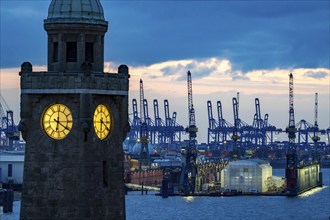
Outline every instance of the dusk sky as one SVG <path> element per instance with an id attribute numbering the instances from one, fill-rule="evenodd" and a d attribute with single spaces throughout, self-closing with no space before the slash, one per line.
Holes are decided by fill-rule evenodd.
<path id="1" fill-rule="evenodd" d="M 162 116 L 164 99 L 169 99 L 170 111 L 178 112 L 177 121 L 184 126 L 188 126 L 187 94 L 186 71 L 191 70 L 193 82 L 193 99 L 196 112 L 196 119 L 199 130 L 197 137 L 199 143 L 206 142 L 208 122 L 207 113 L 207 100 L 212 100 L 214 117 L 216 117 L 216 101 L 221 100 L 223 107 L 223 113 L 226 120 L 233 124 L 232 98 L 240 91 L 239 116 L 244 121 L 251 125 L 255 111 L 254 98 L 259 97 L 262 115 L 269 113 L 269 122 L 279 128 L 285 129 L 288 123 L 289 99 L 288 91 L 289 73 L 294 74 L 294 102 L 296 123 L 303 119 L 314 124 L 314 102 L 315 92 L 319 93 L 318 120 L 320 129 L 329 128 L 330 83 L 330 1 L 305 0 L 277 1 L 165 1 L 123 1 L 101 0 L 106 18 L 109 23 L 109 28 L 105 38 L 105 72 L 116 72 L 119 64 L 127 64 L 130 69 L 130 99 L 139 97 L 139 78 L 144 80 L 145 97 L 149 100 L 149 115 L 153 119 L 152 99 L 158 99 Z M 50 0 L 0 0 L 0 48 L 1 94 L 14 112 L 16 125 L 19 121 L 19 112 L 20 94 L 18 73 L 23 62 L 28 61 L 32 63 L 35 71 L 47 69 L 47 35 L 43 27 L 43 20 L 47 18 Z M 322 140 L 326 141 L 326 136 L 322 136 Z"/>

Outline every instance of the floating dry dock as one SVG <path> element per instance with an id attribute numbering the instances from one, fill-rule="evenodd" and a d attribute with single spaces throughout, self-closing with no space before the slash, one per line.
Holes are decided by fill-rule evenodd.
<path id="1" fill-rule="evenodd" d="M 199 165 L 197 168 L 195 190 L 194 192 L 186 193 L 185 188 L 187 186 L 178 184 L 173 173 L 167 177 L 165 175 L 159 195 L 164 197 L 173 196 L 238 196 L 242 195 L 247 196 L 296 196 L 313 188 L 322 187 L 322 174 L 319 162 L 300 163 L 294 168 L 285 168 L 286 178 L 282 177 L 272 176 L 272 169 L 269 162 L 257 159 L 247 160 L 233 161 L 228 164 L 223 163 Z"/>

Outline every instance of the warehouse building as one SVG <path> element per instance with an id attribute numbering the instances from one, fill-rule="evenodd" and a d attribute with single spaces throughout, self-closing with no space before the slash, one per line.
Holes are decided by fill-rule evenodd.
<path id="1" fill-rule="evenodd" d="M 272 184 L 272 168 L 268 161 L 257 159 L 252 159 L 250 160 L 242 160 L 230 162 L 221 172 L 221 185 L 224 190 L 243 192 L 265 192 L 269 189 Z"/>

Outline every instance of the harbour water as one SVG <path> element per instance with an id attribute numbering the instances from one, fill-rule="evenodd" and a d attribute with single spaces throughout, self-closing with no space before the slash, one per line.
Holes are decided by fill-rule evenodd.
<path id="1" fill-rule="evenodd" d="M 155 196 L 154 193 L 148 192 L 148 195 L 141 195 L 141 192 L 129 192 L 126 198 L 126 216 L 127 220 L 149 220 L 153 219 L 162 220 L 172 220 L 176 219 L 183 220 L 187 219 L 202 220 L 227 220 L 239 220 L 243 219 L 248 220 L 268 220 L 272 219 L 281 220 L 330 220 L 330 168 L 322 169 L 323 175 L 323 187 L 314 189 L 303 194 L 297 197 L 273 196 L 245 196 L 223 197 L 171 197 L 164 199 L 159 196 Z M 0 220 L 19 220 L 19 215 L 20 201 L 14 202 L 14 213 L 6 214 L 0 214 Z M 284 176 L 284 169 L 273 169 L 273 175 L 278 176 Z"/>

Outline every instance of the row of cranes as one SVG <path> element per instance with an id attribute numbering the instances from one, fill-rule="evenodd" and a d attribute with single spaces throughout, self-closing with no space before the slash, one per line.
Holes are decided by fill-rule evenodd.
<path id="1" fill-rule="evenodd" d="M 173 112 L 171 118 L 169 104 L 168 100 L 164 99 L 164 105 L 165 121 L 160 117 L 158 99 L 153 99 L 154 114 L 154 118 L 152 119 L 149 114 L 149 108 L 147 99 L 144 98 L 144 91 L 142 78 L 140 81 L 140 112 L 138 112 L 138 103 L 136 99 L 132 99 L 132 117 L 129 117 L 130 129 L 124 142 L 124 150 L 133 154 L 132 156 L 139 160 L 139 170 L 144 166 L 151 166 L 151 154 L 155 149 L 160 151 L 164 150 L 166 151 L 171 150 L 178 151 L 181 147 L 181 136 L 184 131 L 184 127 L 178 124 L 176 121 L 177 112 Z"/>
<path id="2" fill-rule="evenodd" d="M 234 121 L 234 125 L 223 118 L 221 101 L 217 101 L 217 118 L 213 117 L 212 101 L 207 101 L 209 127 L 208 128 L 208 135 L 207 144 L 212 149 L 226 149 L 230 147 L 233 149 L 237 147 L 247 147 L 252 146 L 256 147 L 275 146 L 282 147 L 288 144 L 287 142 L 276 142 L 274 136 L 286 131 L 278 128 L 268 122 L 269 115 L 266 113 L 263 119 L 261 115 L 260 104 L 259 98 L 255 98 L 255 112 L 252 124 L 249 124 L 239 118 L 239 93 L 237 93 L 237 97 L 232 98 Z M 324 142 L 319 142 L 320 138 L 319 135 L 328 135 L 328 141 L 329 139 L 330 128 L 326 129 L 319 129 L 317 124 L 318 102 L 318 93 L 315 93 L 315 109 L 314 124 L 312 124 L 303 119 L 294 125 L 298 139 L 296 145 L 306 147 L 317 144 L 319 147 L 323 147 L 327 144 Z"/>
<path id="3" fill-rule="evenodd" d="M 224 119 L 222 111 L 222 105 L 221 101 L 217 101 L 217 119 L 214 118 L 213 114 L 212 103 L 211 101 L 207 101 L 209 127 L 208 128 L 208 144 L 211 149 L 219 149 L 226 148 L 226 145 L 232 144 L 232 149 L 238 146 L 242 147 L 247 146 L 265 146 L 268 144 L 274 144 L 274 134 L 282 132 L 282 129 L 277 128 L 268 122 L 268 114 L 264 114 L 264 118 L 262 118 L 260 108 L 260 102 L 258 98 L 255 98 L 255 106 L 256 112 L 254 115 L 252 125 L 250 125 L 244 121 L 239 117 L 239 101 L 239 93 L 237 93 L 237 97 L 232 98 L 234 121 L 234 125 L 233 125 L 225 119 Z"/>
<path id="4" fill-rule="evenodd" d="M 196 146 L 197 142 L 196 138 L 198 129 L 196 126 L 195 115 L 195 111 L 193 106 L 192 85 L 191 73 L 188 70 L 187 75 L 188 99 L 188 106 L 189 124 L 186 129 L 177 123 L 176 120 L 177 113 L 173 112 L 171 117 L 170 115 L 169 104 L 168 100 L 164 100 L 164 105 L 165 121 L 159 115 L 159 107 L 157 98 L 153 100 L 154 112 L 154 120 L 149 117 L 148 103 L 144 96 L 143 82 L 141 78 L 140 83 L 140 115 L 138 112 L 137 106 L 138 106 L 136 98 L 132 100 L 132 119 L 129 120 L 131 127 L 126 139 L 126 145 L 132 145 L 139 141 L 141 145 L 138 157 L 139 163 L 139 169 L 141 169 L 142 163 L 146 164 L 150 167 L 151 156 L 149 152 L 148 144 L 150 143 L 164 149 L 171 150 L 181 151 L 181 134 L 185 133 L 189 135 L 189 140 L 183 152 L 184 159 L 180 179 L 181 190 L 188 194 L 193 194 L 195 187 L 196 166 L 197 154 L 197 150 Z"/>
<path id="5" fill-rule="evenodd" d="M 13 150 L 18 147 L 20 147 L 20 141 L 19 143 L 20 137 L 20 132 L 18 131 L 18 127 L 14 122 L 14 117 L 13 112 L 9 107 L 7 103 L 4 98 L 0 95 L 0 117 L 1 121 L 0 128 L 0 150 Z"/>
<path id="6" fill-rule="evenodd" d="M 268 146 L 282 148 L 287 148 L 288 141 L 280 142 L 276 140 L 276 135 L 286 131 L 269 123 L 269 116 L 267 113 L 262 116 L 261 111 L 261 106 L 259 98 L 255 98 L 255 113 L 253 117 L 252 124 L 248 124 L 239 117 L 239 92 L 236 97 L 232 98 L 234 122 L 233 124 L 227 121 L 223 116 L 222 105 L 221 101 L 216 101 L 216 107 L 217 117 L 213 113 L 212 101 L 207 101 L 208 121 L 207 140 L 207 144 L 210 150 L 225 149 L 233 149 L 239 147 L 243 148 L 252 146 L 255 147 L 263 147 Z M 159 114 L 159 106 L 157 98 L 153 100 L 154 117 L 149 116 L 148 101 L 144 98 L 143 85 L 142 79 L 140 82 L 140 115 L 138 111 L 136 98 L 132 100 L 132 108 L 133 112 L 130 121 L 131 129 L 127 136 L 130 143 L 134 144 L 136 140 L 141 140 L 141 128 L 142 122 L 146 123 L 148 130 L 148 141 L 153 145 L 163 149 L 179 150 L 182 139 L 182 135 L 190 133 L 181 125 L 176 122 L 177 114 L 175 111 L 170 115 L 169 103 L 167 99 L 164 100 L 164 112 L 165 120 Z M 297 132 L 297 145 L 305 149 L 316 144 L 320 147 L 325 147 L 327 143 L 320 141 L 320 135 L 328 135 L 329 141 L 330 128 L 326 129 L 319 129 L 317 124 L 318 102 L 318 93 L 315 93 L 315 109 L 314 124 L 310 123 L 303 119 L 294 125 Z M 188 83 L 188 97 L 190 92 Z M 191 113 L 188 112 L 190 122 Z M 188 107 L 191 105 L 188 98 Z M 188 82 L 191 75 L 188 74 Z"/>
<path id="7" fill-rule="evenodd" d="M 142 126 L 143 124 L 145 131 L 147 128 L 148 142 L 152 144 L 163 148 L 175 150 L 180 144 L 183 132 L 185 131 L 183 126 L 176 122 L 177 113 L 173 112 L 171 117 L 170 112 L 169 104 L 168 100 L 164 99 L 164 107 L 165 119 L 162 119 L 159 113 L 159 106 L 157 98 L 153 100 L 154 118 L 152 119 L 149 114 L 148 105 L 148 101 L 145 99 L 143 99 L 142 106 L 142 114 L 139 115 L 137 107 L 137 100 L 133 98 L 132 103 L 133 117 L 129 119 L 131 129 L 127 136 L 126 140 L 128 141 L 128 144 L 133 144 L 137 141 L 141 141 L 146 135 L 145 132 L 141 132 Z"/>

